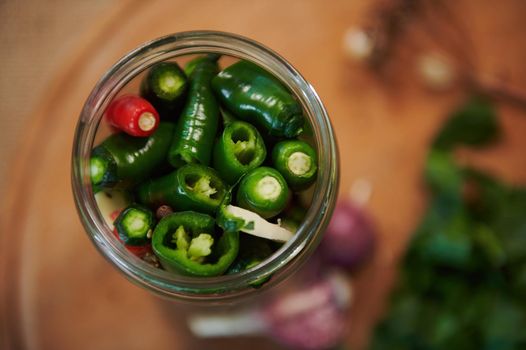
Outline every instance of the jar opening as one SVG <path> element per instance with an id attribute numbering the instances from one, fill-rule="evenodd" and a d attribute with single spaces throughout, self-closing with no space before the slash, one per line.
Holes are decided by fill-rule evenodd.
<path id="1" fill-rule="evenodd" d="M 171 298 L 187 300 L 206 300 L 210 301 L 236 298 L 243 295 L 253 294 L 256 290 L 250 287 L 250 283 L 272 276 L 271 280 L 262 288 L 267 288 L 281 281 L 300 267 L 313 251 L 319 242 L 333 210 L 338 190 L 338 158 L 335 138 L 326 111 L 312 86 L 283 58 L 271 50 L 249 39 L 233 34 L 210 31 L 193 31 L 173 34 L 148 42 L 126 55 L 107 71 L 91 92 L 82 110 L 76 130 L 72 156 L 72 184 L 76 205 L 84 227 L 100 252 L 133 282 L 157 294 Z M 179 57 L 204 53 L 216 53 L 250 61 L 262 67 L 278 78 L 295 96 L 302 106 L 305 116 L 312 126 L 313 139 L 317 146 L 319 164 L 317 181 L 313 188 L 313 199 L 309 209 L 295 236 L 263 263 L 237 274 L 203 278 L 179 276 L 156 268 L 128 253 L 112 233 L 100 214 L 91 189 L 90 176 L 90 155 L 104 111 L 109 103 L 131 80 L 156 63 Z M 244 135 L 235 135 L 242 140 Z"/>

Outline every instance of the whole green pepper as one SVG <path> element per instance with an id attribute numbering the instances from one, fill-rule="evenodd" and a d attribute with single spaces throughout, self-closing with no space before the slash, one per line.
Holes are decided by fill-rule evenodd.
<path id="1" fill-rule="evenodd" d="M 166 204 L 179 211 L 184 210 L 191 210 L 205 213 L 214 214 L 225 197 L 227 190 L 223 181 L 213 169 L 199 164 L 188 164 L 161 178 L 150 180 L 142 184 L 138 188 L 138 197 L 140 202 L 154 208 Z"/>
<path id="2" fill-rule="evenodd" d="M 214 147 L 214 152 L 213 163 L 214 167 L 225 181 L 232 185 L 245 173 L 261 165 L 265 159 L 266 155 L 265 143 L 256 128 L 245 122 L 239 121 L 235 121 L 228 124 Z"/>
<path id="3" fill-rule="evenodd" d="M 210 56 L 199 57 L 189 63 L 194 65 L 189 77 L 190 85 L 187 101 L 176 125 L 173 141 L 168 154 L 169 161 L 174 167 L 178 167 L 186 163 L 199 163 L 205 165 L 209 165 L 210 161 L 214 139 L 217 131 L 219 119 L 219 106 L 213 93 L 211 87 L 211 80 L 217 73 L 219 69 L 215 58 L 205 59 Z"/>
<path id="4" fill-rule="evenodd" d="M 312 147 L 304 141 L 298 140 L 285 140 L 276 144 L 272 152 L 272 160 L 274 166 L 283 176 L 292 190 L 299 191 L 306 189 L 315 182 L 317 171 L 317 158 L 316 153 Z"/>
<path id="5" fill-rule="evenodd" d="M 166 216 L 157 224 L 152 237 L 152 246 L 153 250 L 166 270 L 193 276 L 217 276 L 223 274 L 237 257 L 239 248 L 239 234 L 235 232 L 223 232 L 218 240 L 215 230 L 215 222 L 213 218 L 205 214 L 189 211 L 174 213 Z"/>
<path id="6" fill-rule="evenodd" d="M 92 182 L 95 192 L 101 189 L 115 186 L 124 187 L 132 186 L 148 178 L 155 170 L 163 165 L 170 145 L 174 127 L 173 123 L 161 122 L 158 128 L 150 137 L 144 138 L 135 137 L 122 133 L 112 134 L 99 145 L 92 150 L 92 154 L 90 162 L 90 169 Z"/>
<path id="7" fill-rule="evenodd" d="M 212 81 L 212 87 L 223 104 L 237 117 L 265 129 L 273 136 L 293 138 L 299 135 L 303 131 L 304 119 L 300 104 L 284 86 L 272 75 L 260 67 L 248 61 L 239 61 L 220 72 Z"/>
<path id="8" fill-rule="evenodd" d="M 269 218 L 278 214 L 286 207 L 289 197 L 289 190 L 286 181 L 278 171 L 272 168 L 266 167 L 260 167 L 251 171 L 244 176 L 241 181 L 237 193 L 237 204 L 241 207 L 254 212 L 264 218 Z"/>

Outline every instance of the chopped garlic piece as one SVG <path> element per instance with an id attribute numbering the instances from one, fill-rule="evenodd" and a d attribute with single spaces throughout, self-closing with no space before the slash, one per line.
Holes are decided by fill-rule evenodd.
<path id="1" fill-rule="evenodd" d="M 270 223 L 254 212 L 235 206 L 229 205 L 225 208 L 230 214 L 245 221 L 245 224 L 241 231 L 259 237 L 279 242 L 286 242 L 292 238 L 294 234 L 288 230 L 276 224 Z"/>

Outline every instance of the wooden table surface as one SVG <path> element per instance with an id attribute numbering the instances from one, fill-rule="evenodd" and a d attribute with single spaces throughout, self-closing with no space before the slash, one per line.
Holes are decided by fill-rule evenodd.
<path id="1" fill-rule="evenodd" d="M 188 336 L 181 326 L 177 307 L 160 300 L 128 282 L 99 255 L 83 230 L 76 213 L 70 188 L 70 153 L 75 125 L 83 103 L 98 78 L 122 55 L 143 42 L 168 33 L 197 29 L 213 29 L 238 33 L 261 42 L 283 55 L 310 81 L 324 101 L 336 131 L 341 155 L 341 194 L 347 193 L 353 181 L 363 177 L 373 184 L 373 194 L 368 207 L 379 228 L 379 246 L 371 263 L 354 276 L 355 301 L 349 316 L 347 343 L 357 349 L 364 348 L 372 327 L 385 307 L 385 299 L 396 276 L 396 262 L 425 207 L 425 195 L 421 181 L 421 170 L 430 139 L 451 108 L 465 98 L 466 92 L 460 86 L 441 93 L 431 92 L 423 87 L 414 69 L 416 53 L 413 49 L 397 54 L 389 64 L 389 84 L 379 79 L 359 65 L 348 61 L 341 48 L 342 35 L 349 26 L 363 23 L 373 2 L 340 0 L 282 1 L 122 1 L 104 18 L 96 28 L 78 39 L 78 49 L 63 66 L 32 116 L 33 122 L 20 143 L 18 160 L 13 165 L 8 191 L 3 198 L 0 289 L 3 339 L 6 348 L 79 349 L 197 349 L 276 349 L 272 343 L 259 338 L 232 339 L 213 342 L 199 342 Z M 463 23 L 477 68 L 476 73 L 490 77 L 506 73 L 518 87 L 526 88 L 526 22 L 524 18 L 526 7 L 523 2 L 508 0 L 499 2 L 464 0 L 450 3 L 451 9 Z M 506 137 L 498 146 L 475 154 L 461 153 L 463 161 L 475 163 L 515 183 L 526 182 L 526 159 L 523 154 L 526 144 L 526 125 L 525 110 L 507 102 L 497 104 Z M 425 37 L 418 38 L 419 50 L 434 49 L 433 41 Z M 411 47 L 418 34 L 401 39 L 400 47 Z"/>

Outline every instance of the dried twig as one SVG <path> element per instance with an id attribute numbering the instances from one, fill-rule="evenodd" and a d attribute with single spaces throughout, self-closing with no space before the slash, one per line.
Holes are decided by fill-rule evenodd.
<path id="1" fill-rule="evenodd" d="M 503 78 L 485 77 L 477 71 L 474 46 L 463 23 L 443 0 L 380 0 L 372 10 L 368 22 L 364 27 L 364 31 L 369 35 L 373 42 L 372 50 L 367 60 L 370 67 L 377 73 L 382 73 L 385 68 L 385 63 L 391 58 L 394 48 L 404 35 L 412 35 L 407 31 L 415 28 L 415 22 L 420 34 L 424 34 L 427 40 L 434 41 L 443 53 L 454 66 L 458 76 L 456 80 L 459 83 L 484 94 L 498 98 L 503 98 L 526 108 L 526 92 Z M 417 43 L 413 43 L 410 48 L 414 51 L 422 50 L 422 46 Z"/>

